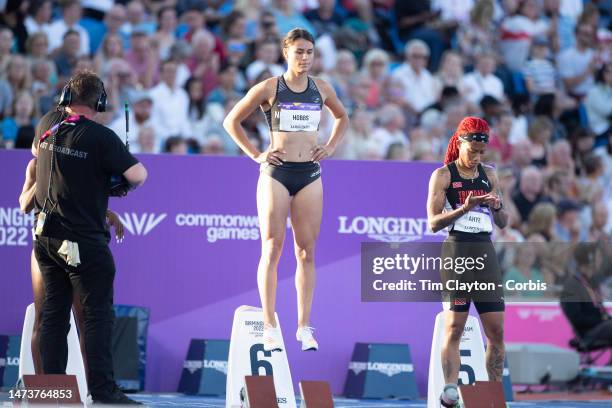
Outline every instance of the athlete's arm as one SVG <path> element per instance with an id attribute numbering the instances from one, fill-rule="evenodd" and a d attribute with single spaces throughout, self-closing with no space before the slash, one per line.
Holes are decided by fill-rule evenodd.
<path id="1" fill-rule="evenodd" d="M 442 167 L 437 169 L 432 173 L 429 184 L 429 189 L 427 203 L 428 226 L 432 232 L 436 232 L 450 225 L 473 208 L 491 197 L 489 194 L 481 196 L 473 196 L 471 191 L 468 195 L 464 204 L 459 208 L 448 211 L 444 211 L 446 196 L 446 192 L 450 185 L 450 173 L 446 167 Z"/>
<path id="2" fill-rule="evenodd" d="M 29 213 L 33 209 L 34 205 L 34 200 L 36 188 L 36 165 L 37 159 L 33 157 L 28 164 L 26 170 L 26 175 L 22 191 L 19 197 L 19 202 L 21 211 L 25 213 Z"/>
<path id="3" fill-rule="evenodd" d="M 252 87 L 248 92 L 232 109 L 228 114 L 223 122 L 223 126 L 232 138 L 245 154 L 256 161 L 261 162 L 260 158 L 262 154 L 249 140 L 241 123 L 249 116 L 260 106 L 271 99 L 271 95 L 275 91 L 277 78 L 272 78 L 261 82 Z M 276 155 L 272 154 L 269 158 L 270 163 L 281 165 L 280 150 Z"/>
<path id="4" fill-rule="evenodd" d="M 323 80 L 317 78 L 316 82 L 317 86 L 324 96 L 324 104 L 331 112 L 335 119 L 334 125 L 330 137 L 325 146 L 318 146 L 313 149 L 313 161 L 318 161 L 326 157 L 331 156 L 340 142 L 349 126 L 349 120 L 348 115 L 342 103 L 338 97 L 333 87 Z"/>
<path id="5" fill-rule="evenodd" d="M 503 228 L 507 225 L 509 216 L 503 208 L 503 197 L 502 192 L 499 186 L 498 180 L 495 169 L 485 167 L 485 171 L 487 176 L 491 183 L 491 190 L 492 192 L 489 199 L 485 201 L 490 207 L 494 222 L 499 228 Z"/>

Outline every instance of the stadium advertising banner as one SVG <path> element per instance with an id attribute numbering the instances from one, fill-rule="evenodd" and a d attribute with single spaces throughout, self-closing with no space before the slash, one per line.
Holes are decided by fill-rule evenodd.
<path id="1" fill-rule="evenodd" d="M 120 199 L 111 199 L 109 207 L 119 215 L 126 229 L 124 242 L 111 244 L 117 268 L 115 284 L 115 303 L 150 308 L 150 320 L 147 356 L 146 389 L 154 391 L 176 391 L 191 339 L 230 339 L 234 310 L 241 305 L 259 306 L 256 278 L 260 247 L 255 197 L 258 174 L 258 165 L 247 158 L 197 156 L 140 155 L 149 172 L 149 178 L 143 187 Z M 292 234 L 288 224 L 286 241 L 279 268 L 277 311 L 283 323 L 284 337 L 294 384 L 303 379 L 328 380 L 337 395 L 342 392 L 355 343 L 409 343 L 420 394 L 424 395 L 435 315 L 441 310 L 441 304 L 434 302 L 361 302 L 360 253 L 361 242 L 433 242 L 442 240 L 445 235 L 427 232 L 426 199 L 429 176 L 436 165 L 432 163 L 322 161 L 322 176 L 324 188 L 324 213 L 316 254 L 317 282 L 311 321 L 321 348 L 317 353 L 302 353 L 294 336 L 297 316 L 294 279 L 295 263 Z M 0 298 L 0 335 L 20 334 L 25 310 L 32 299 L 30 273 L 31 233 L 33 215 L 20 214 L 18 200 L 30 151 L 0 151 L 0 165 L 3 187 L 0 193 L 0 266 L 3 292 Z"/>

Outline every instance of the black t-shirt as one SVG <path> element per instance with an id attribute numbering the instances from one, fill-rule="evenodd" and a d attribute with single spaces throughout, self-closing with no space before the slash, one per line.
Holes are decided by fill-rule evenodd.
<path id="1" fill-rule="evenodd" d="M 62 123 L 55 134 L 55 149 L 53 142 L 54 136 L 50 136 L 40 143 L 36 173 L 36 190 L 35 203 L 38 210 L 42 209 L 48 194 L 49 178 L 51 173 L 50 200 L 57 204 L 50 213 L 48 202 L 46 207 L 47 217 L 42 235 L 77 242 L 85 242 L 93 244 L 107 244 L 111 238 L 105 220 L 110 190 L 110 180 L 112 175 L 121 175 L 132 166 L 138 163 L 137 159 L 131 155 L 118 136 L 111 130 L 82 116 L 75 123 Z M 53 150 L 53 172 L 50 171 Z"/>

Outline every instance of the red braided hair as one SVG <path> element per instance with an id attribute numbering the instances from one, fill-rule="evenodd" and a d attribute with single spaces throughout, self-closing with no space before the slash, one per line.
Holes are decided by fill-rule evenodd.
<path id="1" fill-rule="evenodd" d="M 489 133 L 489 128 L 488 124 L 485 120 L 477 117 L 469 116 L 463 119 L 459 124 L 456 131 L 449 141 L 444 161 L 444 164 L 447 165 L 456 160 L 459 156 L 459 151 L 457 143 L 459 136 L 464 134 L 481 132 L 482 133 Z"/>

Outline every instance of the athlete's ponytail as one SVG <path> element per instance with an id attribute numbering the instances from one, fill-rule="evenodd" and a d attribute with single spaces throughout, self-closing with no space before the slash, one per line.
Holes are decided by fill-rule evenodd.
<path id="1" fill-rule="evenodd" d="M 445 166 L 446 165 L 456 160 L 459 156 L 459 151 L 457 141 L 460 136 L 472 133 L 489 133 L 489 126 L 485 120 L 477 117 L 468 116 L 463 119 L 458 126 L 456 131 L 449 141 L 444 161 Z"/>

